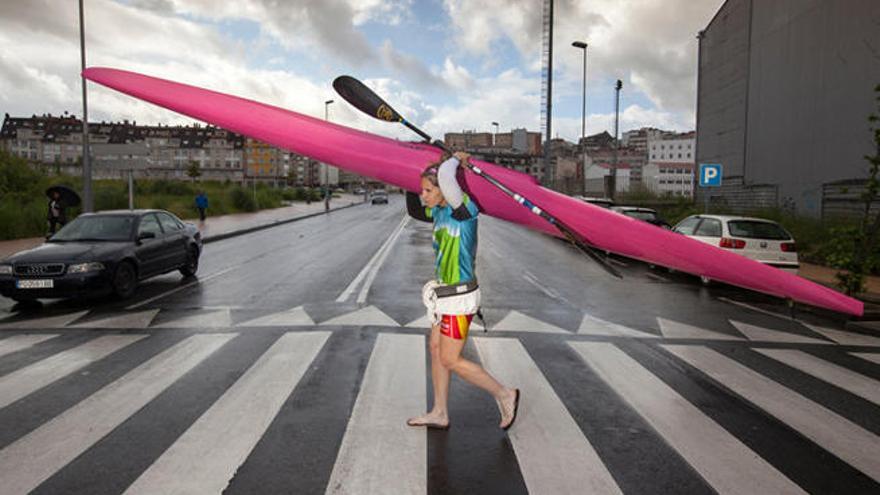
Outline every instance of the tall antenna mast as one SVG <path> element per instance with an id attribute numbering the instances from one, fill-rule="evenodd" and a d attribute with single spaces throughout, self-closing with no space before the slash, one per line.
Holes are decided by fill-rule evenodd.
<path id="1" fill-rule="evenodd" d="M 544 0 L 543 8 L 542 29 L 541 109 L 541 126 L 545 131 L 543 152 L 544 170 L 543 185 L 547 187 L 553 187 L 554 171 L 551 166 L 550 151 L 550 141 L 552 137 L 552 85 L 553 21 L 554 4 L 553 0 Z"/>

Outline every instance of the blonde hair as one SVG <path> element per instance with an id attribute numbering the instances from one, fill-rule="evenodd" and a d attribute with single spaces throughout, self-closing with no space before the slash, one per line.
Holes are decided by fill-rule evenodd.
<path id="1" fill-rule="evenodd" d="M 439 186 L 438 176 L 439 167 L 442 163 L 449 159 L 452 155 L 448 152 L 444 152 L 441 156 L 439 160 L 427 166 L 420 175 L 421 178 L 427 179 L 435 186 Z"/>

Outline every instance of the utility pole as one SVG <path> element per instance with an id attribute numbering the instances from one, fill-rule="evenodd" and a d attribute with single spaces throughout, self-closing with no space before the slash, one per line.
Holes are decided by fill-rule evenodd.
<path id="1" fill-rule="evenodd" d="M 618 79 L 615 86 L 615 113 L 614 136 L 614 146 L 613 161 L 611 169 L 610 190 L 609 198 L 614 200 L 616 191 L 616 180 L 618 160 L 619 146 L 618 131 L 619 133 L 619 101 L 620 91 L 622 88 L 622 81 Z"/>
<path id="2" fill-rule="evenodd" d="M 87 102 L 87 83 L 85 78 L 81 76 L 82 86 L 83 115 L 82 162 L 83 168 L 82 172 L 83 186 L 83 212 L 89 212 L 93 211 L 94 207 L 92 188 L 92 176 L 90 156 Z M 84 33 L 84 13 L 83 0 L 79 0 L 80 46 L 81 44 L 81 72 L 85 70 L 86 64 Z"/>
<path id="3" fill-rule="evenodd" d="M 497 147 L 497 136 L 498 132 L 499 124 L 498 122 L 494 122 L 490 123 L 495 127 L 495 132 L 493 136 L 493 147 Z"/>
<path id="4" fill-rule="evenodd" d="M 587 51 L 588 43 L 580 41 L 574 41 L 572 46 L 583 50 L 583 74 L 582 107 L 582 127 L 581 142 L 579 143 L 582 147 L 582 157 L 581 172 L 582 178 L 581 185 L 586 193 L 586 154 L 585 131 L 586 101 L 586 75 Z"/>
<path id="5" fill-rule="evenodd" d="M 328 165 L 322 162 L 324 174 L 324 194 L 325 212 L 329 212 L 330 191 L 329 190 L 329 174 Z M 325 121 L 329 121 L 328 106 L 335 101 L 332 99 L 325 101 Z"/>

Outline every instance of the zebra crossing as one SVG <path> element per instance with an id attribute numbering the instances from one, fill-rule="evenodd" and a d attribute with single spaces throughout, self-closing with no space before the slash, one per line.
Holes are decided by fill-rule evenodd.
<path id="1" fill-rule="evenodd" d="M 694 340 L 694 330 L 680 327 L 664 339 L 601 334 L 615 325 L 591 317 L 584 332 L 551 339 L 540 333 L 478 335 L 470 340 L 465 351 L 501 381 L 521 389 L 523 396 L 518 422 L 506 435 L 497 429 L 497 416 L 468 415 L 474 395 L 462 382 L 453 382 L 449 432 L 433 432 L 405 427 L 406 418 L 430 406 L 430 378 L 424 335 L 408 330 L 350 330 L 318 325 L 298 330 L 275 327 L 259 333 L 233 327 L 222 331 L 127 331 L 123 333 L 76 329 L 79 339 L 46 356 L 45 349 L 70 336 L 59 333 L 8 333 L 0 338 L 0 360 L 9 359 L 0 377 L 0 441 L 0 493 L 63 492 L 112 493 L 273 493 L 282 491 L 340 493 L 426 493 L 437 490 L 444 477 L 456 477 L 444 465 L 475 471 L 468 476 L 499 469 L 505 458 L 516 460 L 505 493 L 636 493 L 656 491 L 634 468 L 679 483 L 681 492 L 754 493 L 866 493 L 880 489 L 880 347 L 796 342 L 736 340 Z M 52 400 L 62 387 L 67 390 L 65 409 L 59 411 Z M 87 381 L 92 383 L 78 395 L 76 384 Z M 605 425 L 594 423 L 598 417 L 615 417 Z M 115 451 L 129 444 L 130 458 Z M 604 398 L 583 405 L 585 395 Z M 795 378 L 780 380 L 781 368 Z M 475 443 L 493 454 L 474 452 Z M 483 411 L 495 406 L 487 395 Z M 95 465 L 118 466 L 110 470 L 93 469 Z M 30 426 L 14 428 L 26 416 Z M 806 453 L 791 460 L 794 450 Z"/>

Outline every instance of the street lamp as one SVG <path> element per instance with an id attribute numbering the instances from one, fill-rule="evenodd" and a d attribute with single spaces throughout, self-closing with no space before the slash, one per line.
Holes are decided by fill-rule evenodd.
<path id="1" fill-rule="evenodd" d="M 329 212 L 329 172 L 327 163 L 322 162 L 323 169 L 324 173 L 324 194 L 325 212 Z M 329 120 L 328 115 L 328 106 L 334 102 L 333 98 L 325 101 L 325 121 Z"/>
<path id="2" fill-rule="evenodd" d="M 583 69 L 582 116 L 582 133 L 581 137 L 582 155 L 582 168 L 583 184 L 586 191 L 586 161 L 585 126 L 586 104 L 586 74 L 587 52 L 588 43 L 580 41 L 574 41 L 572 46 L 583 50 Z"/>
<path id="3" fill-rule="evenodd" d="M 87 92 L 87 85 L 85 77 L 81 77 L 82 86 L 83 118 L 82 166 L 83 188 L 83 212 L 92 212 L 94 207 L 92 187 L 92 175 L 90 155 L 88 119 Z M 84 34 L 84 13 L 83 0 L 79 0 L 80 48 L 81 46 L 81 73 L 85 70 L 86 60 Z"/>
<path id="4" fill-rule="evenodd" d="M 618 79 L 615 86 L 615 105 L 614 146 L 613 161 L 611 169 L 610 192 L 610 197 L 613 201 L 616 191 L 616 177 L 618 160 L 619 142 L 618 138 L 619 120 L 619 101 L 620 91 L 622 88 L 622 81 Z"/>
<path id="5" fill-rule="evenodd" d="M 495 133 L 493 136 L 493 147 L 497 147 L 497 135 L 499 126 L 499 122 L 493 122 L 491 123 L 495 128 Z"/>

